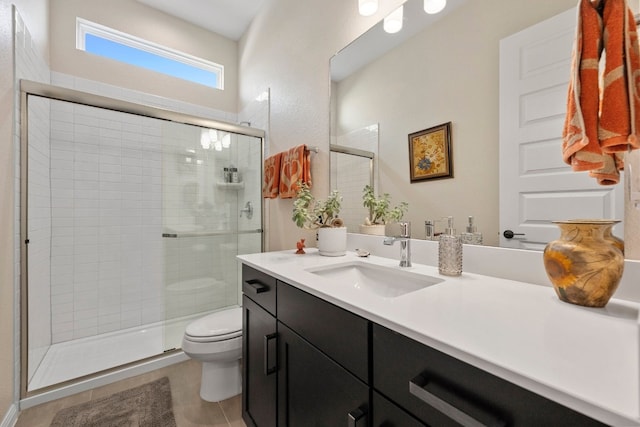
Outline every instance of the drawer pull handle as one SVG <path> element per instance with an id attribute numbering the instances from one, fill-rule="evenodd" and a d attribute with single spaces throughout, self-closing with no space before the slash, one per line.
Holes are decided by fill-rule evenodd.
<path id="1" fill-rule="evenodd" d="M 257 294 L 269 291 L 269 287 L 266 285 L 257 280 L 248 280 L 243 282 L 252 290 Z"/>
<path id="2" fill-rule="evenodd" d="M 277 338 L 277 333 L 272 333 L 264 336 L 264 372 L 265 376 L 271 375 L 277 371 L 277 362 L 271 366 L 270 361 L 271 358 L 269 356 L 271 352 L 269 348 L 273 348 L 268 344 Z M 277 358 L 273 357 L 273 359 L 274 360 Z"/>
<path id="3" fill-rule="evenodd" d="M 366 412 L 359 408 L 348 413 L 348 427 L 363 427 L 367 425 L 367 421 Z"/>
<path id="4" fill-rule="evenodd" d="M 478 412 L 482 414 L 485 420 L 481 421 L 471 416 L 465 412 L 427 390 L 427 387 L 444 389 L 442 386 L 438 387 L 436 383 L 428 380 L 420 374 L 409 382 L 409 393 L 436 409 L 448 417 L 465 427 L 504 427 L 506 423 L 474 405 Z"/>

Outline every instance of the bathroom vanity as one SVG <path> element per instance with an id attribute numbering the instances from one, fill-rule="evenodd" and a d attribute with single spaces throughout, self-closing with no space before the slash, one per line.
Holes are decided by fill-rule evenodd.
<path id="1" fill-rule="evenodd" d="M 337 426 L 555 426 L 640 425 L 638 378 L 638 307 L 632 303 L 612 300 L 606 310 L 591 310 L 559 302 L 551 288 L 466 273 L 457 279 L 438 275 L 437 268 L 424 265 L 401 269 L 395 260 L 378 257 L 358 258 L 353 252 L 344 257 L 322 257 L 311 249 L 307 255 L 295 255 L 292 250 L 238 256 L 243 264 L 243 419 L 248 426 Z M 397 273 L 399 280 L 389 283 Z"/>

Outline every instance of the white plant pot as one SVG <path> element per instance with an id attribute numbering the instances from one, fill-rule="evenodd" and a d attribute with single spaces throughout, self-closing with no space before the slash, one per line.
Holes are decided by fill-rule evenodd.
<path id="1" fill-rule="evenodd" d="M 347 238 L 347 227 L 324 227 L 318 229 L 318 245 L 319 254 L 325 256 L 343 256 L 346 254 Z"/>
<path id="2" fill-rule="evenodd" d="M 385 236 L 386 225 L 384 224 L 380 224 L 366 225 L 362 224 L 359 226 L 359 230 L 360 234 L 376 235 L 381 236 Z"/>

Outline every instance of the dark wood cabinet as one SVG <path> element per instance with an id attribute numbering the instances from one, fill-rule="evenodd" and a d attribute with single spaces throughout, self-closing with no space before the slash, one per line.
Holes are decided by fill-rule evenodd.
<path id="1" fill-rule="evenodd" d="M 277 411 L 276 407 L 277 395 L 277 352 L 276 295 L 276 280 L 271 276 L 243 264 L 243 390 L 242 409 L 244 422 L 250 427 L 275 427 L 277 423 Z"/>
<path id="2" fill-rule="evenodd" d="M 243 419 L 249 427 L 296 427 L 301 426 L 354 427 L 493 426 L 516 427 L 543 426 L 584 427 L 605 425 L 593 419 L 377 324 L 252 268 L 243 265 L 244 312 L 243 329 Z"/>
<path id="3" fill-rule="evenodd" d="M 372 414 L 373 426 L 380 427 L 428 427 L 419 421 L 404 410 L 375 391 L 373 391 L 372 408 Z"/>
<path id="4" fill-rule="evenodd" d="M 296 332 L 336 362 L 365 382 L 369 383 L 369 348 L 370 322 L 365 319 L 299 289 L 285 283 L 278 282 L 278 320 Z"/>
<path id="5" fill-rule="evenodd" d="M 373 325 L 373 387 L 426 424 L 436 426 L 482 425 L 487 426 L 531 427 L 550 426 L 577 427 L 600 426 L 604 425 L 586 416 L 436 350 L 379 325 Z"/>
<path id="6" fill-rule="evenodd" d="M 276 318 L 245 295 L 243 299 L 243 396 L 242 403 L 243 418 L 246 424 L 251 427 L 273 427 L 277 426 L 276 413 L 277 386 L 276 363 L 277 352 L 276 339 Z"/>
<path id="7" fill-rule="evenodd" d="M 354 426 L 368 427 L 369 386 L 360 380 L 282 323 L 278 322 L 279 360 L 278 383 L 278 426 L 285 427 L 310 426 Z"/>

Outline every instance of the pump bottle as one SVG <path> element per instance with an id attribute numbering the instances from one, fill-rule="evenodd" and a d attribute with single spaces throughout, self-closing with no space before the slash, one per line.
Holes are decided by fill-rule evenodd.
<path id="1" fill-rule="evenodd" d="M 439 273 L 444 275 L 453 276 L 460 276 L 462 273 L 462 241 L 460 237 L 456 235 L 456 232 L 453 226 L 453 216 L 448 216 L 448 225 L 444 233 L 439 236 L 439 248 L 438 252 L 439 256 Z"/>

